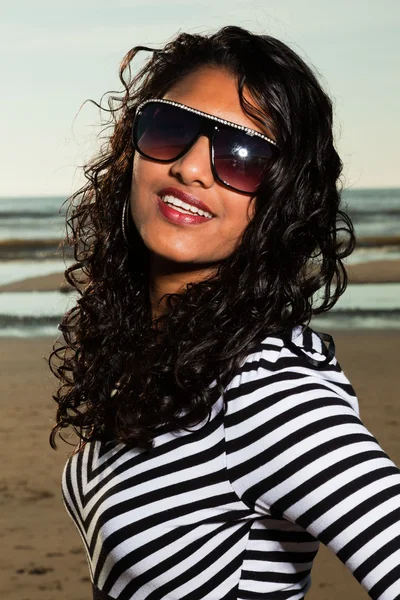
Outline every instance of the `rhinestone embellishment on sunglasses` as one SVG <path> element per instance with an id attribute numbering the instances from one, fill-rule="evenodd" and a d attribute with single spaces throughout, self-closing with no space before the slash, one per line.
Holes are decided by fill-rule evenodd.
<path id="1" fill-rule="evenodd" d="M 237 129 L 243 131 L 249 135 L 258 137 L 270 143 L 279 148 L 276 142 L 267 136 L 250 128 L 236 124 L 236 123 L 225 120 L 210 114 L 198 110 L 177 102 L 165 99 L 152 98 L 144 101 L 137 108 L 137 113 L 147 104 L 153 102 L 157 102 L 166 104 L 178 107 L 193 113 L 210 119 L 218 123 L 232 127 Z"/>

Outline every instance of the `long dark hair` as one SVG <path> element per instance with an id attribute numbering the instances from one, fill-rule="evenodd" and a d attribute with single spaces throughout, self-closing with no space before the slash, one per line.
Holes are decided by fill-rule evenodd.
<path id="1" fill-rule="evenodd" d="M 308 325 L 312 316 L 330 310 L 347 287 L 347 279 L 342 260 L 353 251 L 355 243 L 353 227 L 347 216 L 340 209 L 342 163 L 334 147 L 332 131 L 332 103 L 309 66 L 283 42 L 266 35 L 256 35 L 239 27 L 227 26 L 209 36 L 180 34 L 160 50 L 137 46 L 126 54 L 119 69 L 123 92 L 109 96 L 109 134 L 101 151 L 84 169 L 87 183 L 69 198 L 66 245 L 74 247 L 75 263 L 64 271 L 67 280 L 76 288 L 80 296 L 75 306 L 65 314 L 59 327 L 63 340 L 55 342 L 48 363 L 61 384 L 53 397 L 58 404 L 56 422 L 49 439 L 55 449 L 55 434 L 70 425 L 81 438 L 80 449 L 86 440 L 109 439 L 151 448 L 154 435 L 177 428 L 187 428 L 207 418 L 216 393 L 221 395 L 251 350 L 268 335 L 287 335 L 295 325 Z M 151 97 L 162 97 L 173 84 L 203 64 L 223 68 L 235 76 L 243 110 L 271 130 L 280 148 L 279 156 L 266 175 L 255 197 L 255 214 L 244 232 L 240 246 L 219 264 L 215 275 L 201 282 L 189 283 L 183 292 L 166 296 L 168 313 L 158 318 L 154 327 L 148 295 L 148 251 L 131 220 L 129 250 L 124 242 L 121 223 L 123 204 L 131 186 L 133 151 L 131 140 L 132 121 L 138 104 Z M 153 54 L 135 76 L 131 75 L 131 61 L 143 49 Z M 243 99 L 244 86 L 252 94 L 257 110 Z"/>

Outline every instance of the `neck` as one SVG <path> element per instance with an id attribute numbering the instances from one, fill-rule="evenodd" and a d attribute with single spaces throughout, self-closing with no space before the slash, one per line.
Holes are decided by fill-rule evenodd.
<path id="1" fill-rule="evenodd" d="M 162 298 L 165 294 L 180 293 L 184 292 L 188 284 L 202 281 L 215 274 L 216 270 L 215 265 L 195 263 L 179 263 L 166 260 L 159 256 L 152 255 L 150 259 L 149 272 L 149 297 L 152 313 L 153 320 L 167 312 L 166 299 Z"/>

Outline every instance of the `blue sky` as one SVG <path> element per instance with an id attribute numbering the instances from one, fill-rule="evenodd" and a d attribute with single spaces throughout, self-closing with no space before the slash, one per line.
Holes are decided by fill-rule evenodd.
<path id="1" fill-rule="evenodd" d="M 181 0 L 171 2 L 159 0 L 89 0 L 47 1 L 15 0 L 3 9 L 0 27 L 0 54 L 2 106 L 0 155 L 2 167 L 0 196 L 70 194 L 84 182 L 80 167 L 100 148 L 96 136 L 99 130 L 100 112 L 92 105 L 82 103 L 89 98 L 99 101 L 104 91 L 120 89 L 118 66 L 126 51 L 138 44 L 160 47 L 180 30 L 199 33 L 211 32 L 224 25 L 237 24 L 256 32 L 269 34 L 283 40 L 319 72 L 321 82 L 334 102 L 336 144 L 345 166 L 344 173 L 348 187 L 400 187 L 399 149 L 400 129 L 400 0 L 309 0 L 303 3 L 296 0 L 205 0 L 201 2 Z"/>

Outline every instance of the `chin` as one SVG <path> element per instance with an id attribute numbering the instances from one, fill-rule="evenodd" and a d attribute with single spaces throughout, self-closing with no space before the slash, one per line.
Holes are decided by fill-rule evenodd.
<path id="1" fill-rule="evenodd" d="M 181 250 L 172 251 L 174 250 L 167 251 L 155 248 L 149 248 L 150 252 L 157 261 L 174 265 L 178 268 L 186 266 L 191 269 L 206 268 L 211 268 L 216 266 L 216 262 L 198 254 L 191 252 L 186 253 Z"/>
<path id="2" fill-rule="evenodd" d="M 200 262 L 197 256 L 194 256 L 186 254 L 182 254 L 182 252 L 178 253 L 162 253 L 154 252 L 158 259 L 167 262 L 181 265 L 198 263 Z"/>

